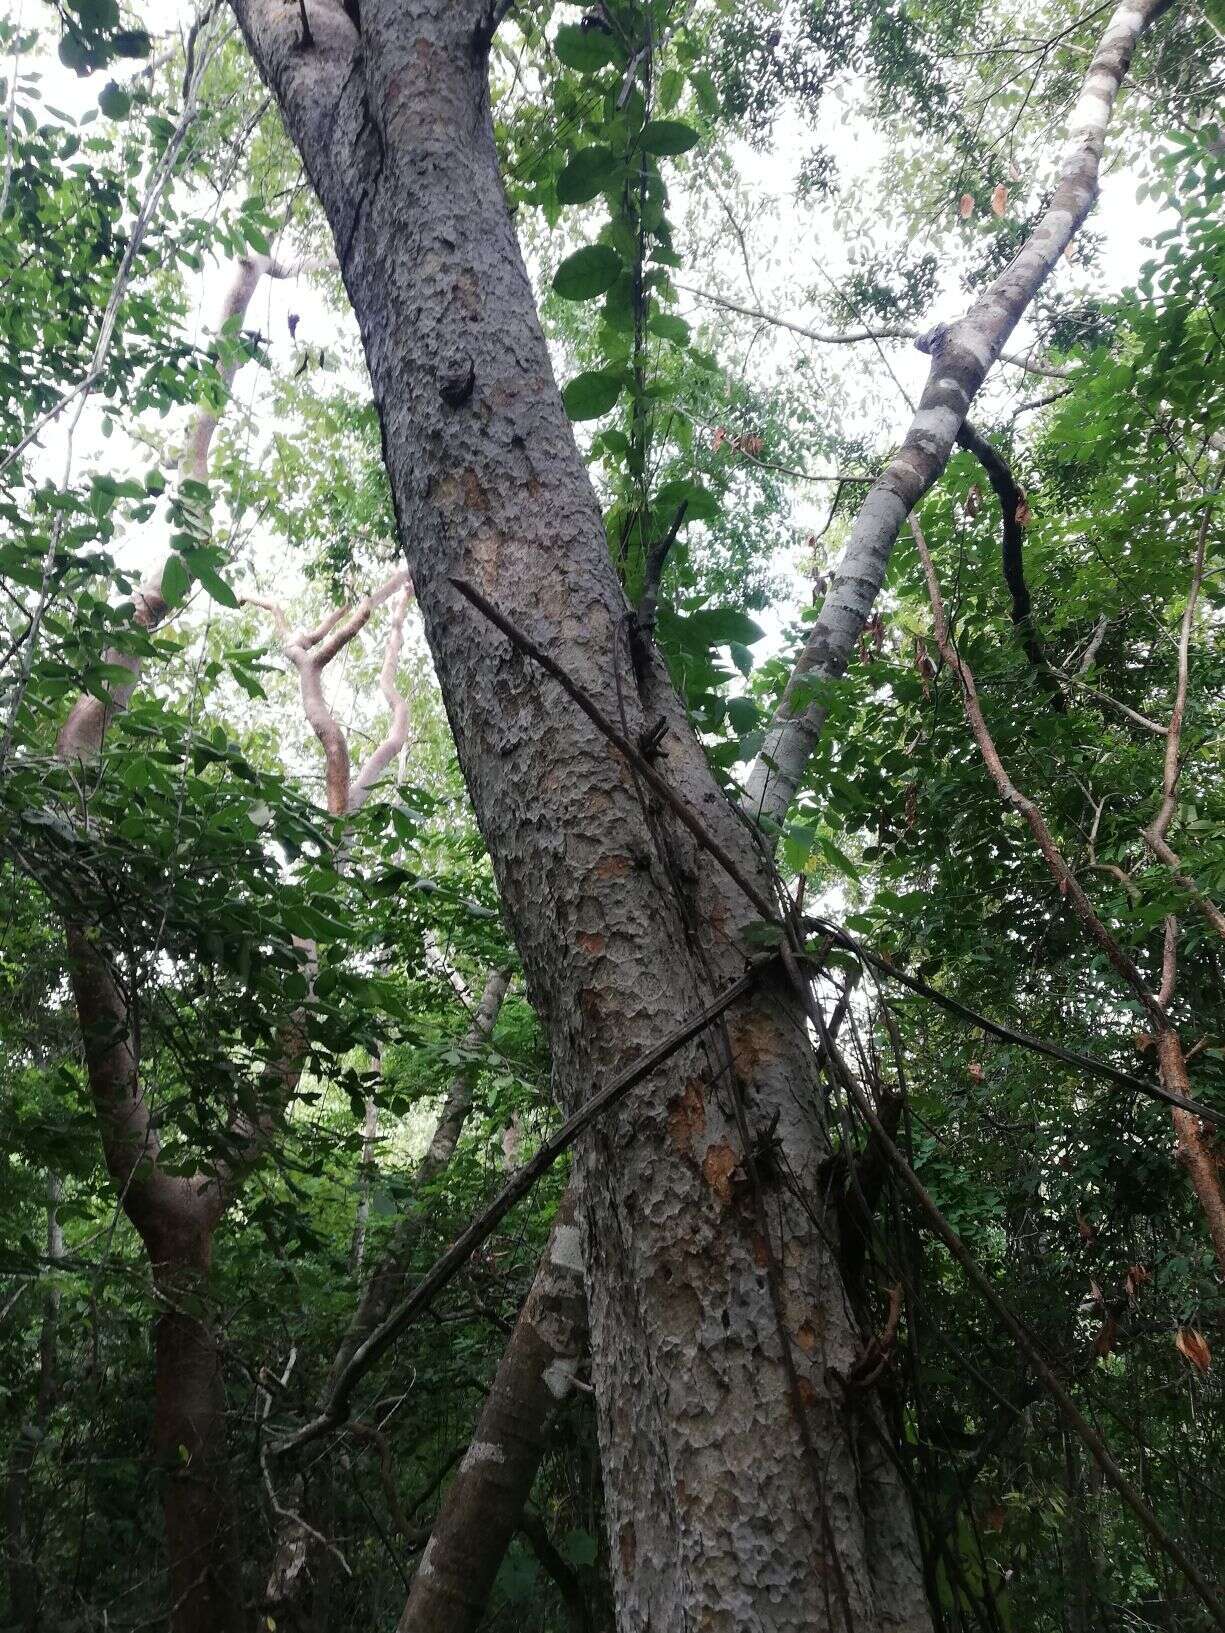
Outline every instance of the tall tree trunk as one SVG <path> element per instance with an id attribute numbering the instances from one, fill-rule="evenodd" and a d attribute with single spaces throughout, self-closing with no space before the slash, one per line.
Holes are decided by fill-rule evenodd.
<path id="1" fill-rule="evenodd" d="M 87 1072 L 107 1165 L 125 1210 L 149 1253 L 155 1288 L 164 1305 L 155 1328 L 154 1453 L 162 1474 L 172 1633 L 235 1633 L 244 1626 L 233 1503 L 227 1475 L 220 1351 L 210 1317 L 207 1284 L 213 1234 L 236 1184 L 239 1168 L 260 1151 L 267 1129 L 239 1114 L 234 1123 L 236 1166 L 190 1177 L 170 1176 L 158 1167 L 159 1143 L 140 1079 L 139 1051 L 125 995 L 92 927 L 70 921 L 65 924 L 68 969 L 81 1029 Z M 100 753 L 111 718 L 127 707 L 141 678 L 142 659 L 128 652 L 108 648 L 103 659 L 129 671 L 131 679 L 111 686 L 108 701 L 82 694 L 58 734 L 57 754 L 64 763 L 86 762 Z M 223 301 L 218 330 L 235 329 L 245 315 L 262 277 L 288 277 L 294 270 L 260 254 L 239 261 Z M 197 416 L 179 462 L 180 480 L 206 481 L 218 416 L 206 407 Z M 293 1019 L 281 1029 L 283 1056 L 265 1076 L 275 1101 L 282 1105 L 296 1086 L 302 1055 L 302 1031 Z M 155 630 L 169 614 L 159 567 L 134 595 L 133 623 L 142 630 Z M 220 371 L 227 390 L 232 386 L 241 362 L 233 358 Z"/>
<path id="2" fill-rule="evenodd" d="M 360 40 L 338 3 L 311 7 L 312 45 L 302 48 L 298 14 L 275 0 L 234 0 L 234 8 L 324 204 L 365 342 L 400 528 L 465 776 L 552 1052 L 558 1096 L 567 1108 L 677 1027 L 742 972 L 754 909 L 664 813 L 641 797 L 624 763 L 547 679 L 494 635 L 448 580 L 464 575 L 500 604 L 614 717 L 624 697 L 630 736 L 666 717 L 669 780 L 761 891 L 770 889 L 757 846 L 712 776 L 658 657 L 649 652 L 641 687 L 625 651 L 626 604 L 607 553 L 602 518 L 564 412 L 502 191 L 487 95 L 488 4 L 465 0 L 362 0 Z M 678 1054 L 586 1140 L 576 1162 L 618 1613 L 621 1629 L 927 1629 L 929 1621 L 906 1499 L 889 1469 L 867 1486 L 860 1479 L 861 1424 L 828 1377 L 852 1367 L 860 1342 L 823 1232 L 816 1176 L 829 1147 L 801 1008 L 782 978 L 728 1015 L 727 1050 L 707 1039 Z M 754 1140 L 773 1128 L 791 1184 L 768 1187 L 768 1229 L 739 1186 L 738 1096 Z"/>
<path id="3" fill-rule="evenodd" d="M 475 1633 L 504 1554 L 522 1519 L 553 1419 L 573 1387 L 573 1378 L 586 1340 L 586 1304 L 572 1190 L 568 1190 L 558 1211 L 549 1245 L 497 1372 L 466 1455 L 448 1492 L 417 1570 L 398 1633 Z"/>
<path id="4" fill-rule="evenodd" d="M 237 1633 L 244 1624 L 236 1559 L 237 1528 L 227 1471 L 220 1351 L 210 1314 L 208 1284 L 212 1237 L 223 1210 L 225 1196 L 216 1176 L 173 1177 L 159 1166 L 159 1142 L 140 1080 L 127 1003 L 108 961 L 84 928 L 67 926 L 69 970 L 84 1043 L 86 1066 L 108 1167 L 127 1213 L 148 1251 L 160 1312 L 155 1325 L 154 1452 L 162 1482 L 170 1593 L 170 1625 L 175 1633 Z"/>
<path id="5" fill-rule="evenodd" d="M 162 1483 L 172 1621 L 175 1633 L 207 1633 L 244 1627 L 236 1514 L 227 1464 L 222 1358 L 210 1310 L 208 1285 L 212 1230 L 189 1211 L 184 1218 L 160 1217 L 147 1239 L 157 1295 L 163 1306 L 155 1330 L 154 1454 Z"/>
<path id="6" fill-rule="evenodd" d="M 5 1483 L 6 1560 L 9 1585 L 9 1612 L 12 1623 L 26 1633 L 33 1633 L 40 1620 L 39 1585 L 29 1532 L 27 1507 L 31 1470 L 54 1406 L 58 1387 L 58 1336 L 61 1293 L 53 1286 L 44 1297 L 40 1327 L 38 1388 L 32 1418 L 21 1426 L 10 1454 Z M 64 1238 L 58 1215 L 62 1189 L 61 1176 L 49 1172 L 47 1182 L 47 1261 L 52 1274 L 64 1256 Z"/>

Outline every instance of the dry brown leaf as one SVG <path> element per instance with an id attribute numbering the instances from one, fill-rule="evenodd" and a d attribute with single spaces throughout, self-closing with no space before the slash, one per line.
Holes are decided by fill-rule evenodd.
<path id="1" fill-rule="evenodd" d="M 1134 1300 L 1138 1295 L 1140 1288 L 1151 1280 L 1151 1272 L 1142 1264 L 1137 1263 L 1129 1266 L 1125 1282 L 1125 1287 L 1129 1298 Z"/>
<path id="2" fill-rule="evenodd" d="M 1211 1365 L 1211 1351 L 1202 1334 L 1193 1328 L 1181 1327 L 1175 1335 L 1175 1344 L 1180 1353 L 1202 1374 L 1207 1374 Z"/>
<path id="3" fill-rule="evenodd" d="M 1008 189 L 1002 182 L 994 188 L 991 198 L 991 208 L 994 215 L 1001 218 L 1006 211 L 1008 199 Z"/>
<path id="4" fill-rule="evenodd" d="M 958 208 L 959 217 L 963 220 L 968 219 L 973 212 L 974 208 L 974 200 L 973 195 L 969 193 L 965 193 L 961 197 Z"/>
<path id="5" fill-rule="evenodd" d="M 1117 1319 L 1113 1314 L 1108 1312 L 1105 1316 L 1101 1328 L 1095 1338 L 1093 1346 L 1093 1351 L 1096 1356 L 1103 1359 L 1107 1358 L 1112 1352 L 1117 1341 L 1118 1325 Z"/>

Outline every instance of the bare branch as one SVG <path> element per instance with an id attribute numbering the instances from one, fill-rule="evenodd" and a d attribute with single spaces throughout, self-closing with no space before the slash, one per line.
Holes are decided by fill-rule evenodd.
<path id="1" fill-rule="evenodd" d="M 889 341 L 917 341 L 923 332 L 913 326 L 889 326 L 838 331 L 821 331 L 733 301 L 713 293 L 676 282 L 675 288 L 695 298 L 796 334 L 815 343 L 826 345 L 840 345 Z M 999 360 L 1011 366 L 1029 373 L 1055 379 L 1064 379 L 1070 371 L 1061 366 L 1036 364 L 1030 359 L 1000 352 Z"/>
<path id="2" fill-rule="evenodd" d="M 1145 841 L 1156 856 L 1172 871 L 1177 882 L 1192 896 L 1203 915 L 1218 933 L 1225 939 L 1225 914 L 1181 869 L 1181 859 L 1169 844 L 1167 835 L 1177 807 L 1177 788 L 1181 772 L 1181 742 L 1188 690 L 1190 639 L 1205 571 L 1206 547 L 1213 507 L 1206 505 L 1198 532 L 1190 587 L 1180 629 L 1175 696 L 1166 733 L 1166 747 L 1163 765 L 1162 801 L 1153 822 L 1142 830 Z M 1220 491 L 1224 473 L 1213 491 L 1214 498 Z"/>

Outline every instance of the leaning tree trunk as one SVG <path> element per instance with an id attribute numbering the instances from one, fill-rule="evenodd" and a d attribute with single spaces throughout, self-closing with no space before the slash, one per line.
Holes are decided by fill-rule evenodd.
<path id="1" fill-rule="evenodd" d="M 561 1405 L 569 1396 L 586 1341 L 586 1313 L 582 1265 L 572 1190 L 568 1190 L 559 1208 L 546 1252 L 510 1339 L 464 1459 L 449 1489 L 413 1581 L 398 1633 L 476 1633 L 504 1554 L 522 1520 L 551 1426 Z"/>
<path id="2" fill-rule="evenodd" d="M 641 686 L 625 654 L 626 604 L 607 552 L 602 518 L 565 415 L 502 190 L 487 96 L 488 0 L 362 0 L 360 41 L 341 6 L 316 0 L 305 46 L 298 12 L 276 0 L 234 0 L 235 10 L 326 209 L 369 361 L 398 521 L 465 776 L 553 1056 L 558 1094 L 567 1108 L 678 1027 L 742 972 L 755 910 L 664 812 L 642 799 L 623 761 L 541 673 L 496 637 L 449 581 L 453 574 L 474 580 L 614 717 L 624 696 L 630 736 L 666 717 L 669 780 L 743 870 L 769 891 L 758 848 L 714 780 L 658 658 L 649 653 Z M 859 1342 L 819 1215 L 817 1171 L 828 1149 L 803 1013 L 781 977 L 728 1015 L 727 1036 L 682 1050 L 585 1141 L 577 1169 L 616 1594 L 621 1628 L 925 1629 L 930 1625 L 905 1497 L 890 1469 L 861 1476 L 862 1415 L 849 1413 L 831 1376 L 852 1366 Z M 747 1204 L 737 1171 L 744 1157 L 736 1099 L 755 1139 L 773 1129 L 791 1185 L 769 1185 L 764 1211 Z"/>

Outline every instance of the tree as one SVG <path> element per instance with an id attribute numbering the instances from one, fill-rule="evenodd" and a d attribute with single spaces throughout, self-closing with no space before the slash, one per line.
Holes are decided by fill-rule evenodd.
<path id="1" fill-rule="evenodd" d="M 235 0 L 245 39 L 287 123 L 287 147 L 235 48 L 210 55 L 211 76 L 113 83 L 102 102 L 149 137 L 155 191 L 128 201 L 166 260 L 119 246 L 82 331 L 5 249 L 19 301 L 0 362 L 31 388 L 12 421 L 7 769 L 0 830 L 9 864 L 38 885 L 0 943 L 3 1108 L 15 1183 L 3 1206 L 14 1274 L 62 1292 L 60 1341 L 100 1354 L 47 1391 L 17 1386 L 7 1436 L 13 1602 L 63 1619 L 82 1600 L 124 1618 L 359 1625 L 477 1627 L 489 1596 L 500 1626 L 654 1625 L 1086 1627 L 1109 1609 L 1187 1629 L 1222 1619 L 1205 1516 L 1219 1438 L 1212 1350 L 1220 1303 L 1207 1222 L 1218 1219 L 1219 786 L 1211 771 L 1219 584 L 1215 175 L 1207 28 L 1177 12 L 1152 31 L 1132 97 L 1128 59 L 1162 8 L 1072 18 L 1054 4 L 1020 25 L 992 15 L 615 3 L 574 20 L 560 7 Z M 142 1253 L 72 1118 L 76 1071 L 55 921 L 68 922 L 91 1077 L 122 1199 L 176 1283 L 168 1312 L 208 1374 L 186 1433 L 206 1432 L 168 1492 L 169 1591 L 157 1581 L 158 1538 L 134 1486 L 97 1538 L 71 1521 L 141 1459 Z M 213 426 L 239 362 L 255 356 L 270 389 L 222 442 L 210 484 L 178 483 L 168 563 L 139 596 L 108 554 L 117 519 L 148 520 L 157 480 L 37 483 L 39 438 L 78 400 L 145 441 L 140 405 L 195 398 Z M 759 139 L 785 110 L 814 127 L 838 84 L 883 142 L 882 187 L 837 195 L 833 156 L 812 150 L 800 186 L 847 251 L 845 271 L 785 295 L 820 315 L 776 323 L 760 296 L 768 221 L 736 178 L 733 138 Z M 184 168 L 249 258 L 330 231 L 374 388 L 309 314 L 225 331 L 200 363 L 177 271 L 212 235 L 164 201 Z M 1093 262 L 1091 211 L 1107 129 L 1178 226 L 1132 290 L 1069 304 L 1066 253 Z M 358 652 L 355 586 L 384 575 L 393 529 L 405 553 L 480 836 L 473 834 L 409 619 L 410 688 Z M 777 539 L 804 533 L 806 483 L 831 501 L 811 530 L 813 605 L 784 653 L 754 667 Z M 914 421 L 891 446 L 889 387 L 835 358 L 916 338 L 932 361 Z M 9 111 L 13 196 L 54 220 L 49 141 Z M 0 1296 L 0 1377 L 28 1374 L 46 1321 L 21 1290 Z M 422 772 L 355 808 L 396 754 L 375 733 L 375 694 L 418 732 Z M 118 48 L 109 7 L 64 9 L 64 61 L 83 74 Z M 268 584 L 309 730 L 259 644 Z M 177 1258 L 157 1245 L 171 1207 L 225 1201 Z M 88 752 L 52 764 L 48 725 L 77 688 Z M 38 1249 L 45 1174 L 61 1175 L 62 1260 Z M 531 1001 L 505 995 L 499 908 L 515 935 Z M 328 815 L 312 809 L 310 731 L 324 743 Z M 711 322 L 679 316 L 689 255 Z M 1046 126 L 1073 103 L 1072 144 L 1057 161 Z M 367 734 L 375 772 L 352 782 L 347 747 Z M 965 317 L 929 326 L 960 275 Z M 1171 1160 L 1170 1099 L 1194 1194 Z M 161 1367 L 161 1412 L 191 1380 Z M 295 179 L 300 153 L 327 226 Z M 49 247 L 79 266 L 70 231 Z M 228 173 L 254 194 L 234 211 Z"/>

